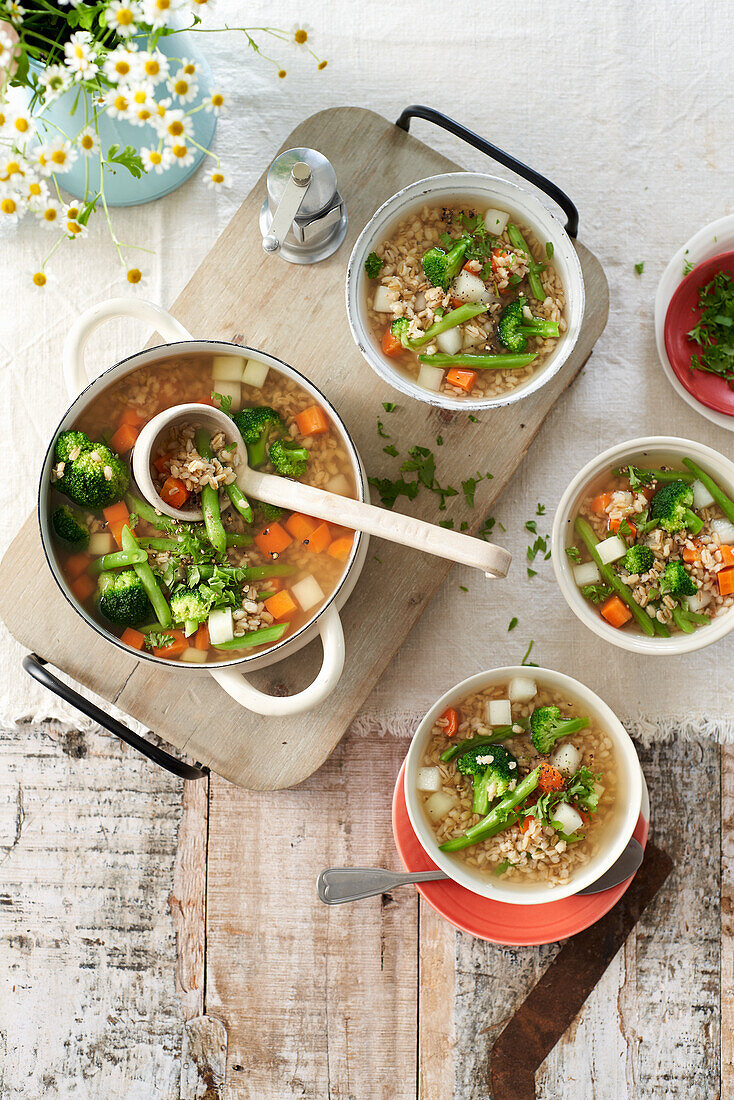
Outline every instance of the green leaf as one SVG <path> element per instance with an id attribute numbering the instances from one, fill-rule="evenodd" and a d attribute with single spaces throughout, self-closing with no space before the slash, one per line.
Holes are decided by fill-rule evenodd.
<path id="1" fill-rule="evenodd" d="M 512 631 L 518 624 L 519 621 L 517 617 L 513 617 L 510 621 L 508 628 L 508 632 Z"/>
<path id="2" fill-rule="evenodd" d="M 637 274 L 640 275 L 643 273 L 644 267 L 644 261 L 634 264 L 634 269 Z"/>
<path id="3" fill-rule="evenodd" d="M 118 165 L 127 169 L 133 177 L 137 179 L 141 177 L 144 171 L 144 166 L 141 157 L 135 148 L 130 145 L 126 145 L 121 151 L 118 145 L 114 144 L 109 147 L 106 158 L 107 165 Z"/>

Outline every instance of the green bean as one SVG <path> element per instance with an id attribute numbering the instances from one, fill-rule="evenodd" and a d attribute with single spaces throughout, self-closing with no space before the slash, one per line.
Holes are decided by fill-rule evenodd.
<path id="1" fill-rule="evenodd" d="M 734 523 L 734 503 L 708 474 L 698 466 L 690 458 L 683 458 L 683 463 L 693 474 L 695 478 L 701 482 L 707 489 L 730 522 Z"/>
<path id="2" fill-rule="evenodd" d="M 513 727 L 509 725 L 497 727 L 491 734 L 483 735 L 465 739 L 452 745 L 441 754 L 440 758 L 442 762 L 448 762 L 467 750 L 491 745 L 510 738 L 513 734 Z"/>
<path id="3" fill-rule="evenodd" d="M 170 608 L 149 564 L 145 563 L 137 563 L 133 566 L 147 594 L 159 624 L 166 628 L 170 626 L 172 621 L 172 616 Z M 122 530 L 122 539 L 123 549 L 132 551 L 138 549 L 137 541 L 127 525 Z"/>
<path id="4" fill-rule="evenodd" d="M 624 583 L 610 566 L 602 562 L 597 549 L 598 541 L 591 527 L 586 520 L 579 516 L 575 521 L 576 530 L 584 542 L 599 571 L 601 578 L 612 588 L 627 605 L 644 633 L 651 637 L 655 636 L 655 628 L 648 614 L 636 603 L 631 589 Z"/>
<path id="5" fill-rule="evenodd" d="M 441 851 L 455 851 L 462 850 L 497 834 L 518 819 L 518 815 L 510 813 L 537 788 L 542 767 L 538 766 L 523 779 L 514 790 L 508 793 L 479 823 L 467 830 L 463 836 L 453 838 L 440 846 Z"/>
<path id="6" fill-rule="evenodd" d="M 689 634 L 695 632 L 695 626 L 684 617 L 680 608 L 677 606 L 673 608 L 673 618 L 675 623 L 682 632 Z"/>
<path id="7" fill-rule="evenodd" d="M 409 348 L 416 349 L 429 343 L 438 335 L 455 327 L 487 311 L 488 306 L 484 304 L 467 303 L 444 314 L 419 337 L 409 340 Z"/>
<path id="8" fill-rule="evenodd" d="M 260 566 L 239 567 L 228 565 L 218 565 L 207 562 L 195 565 L 199 572 L 201 579 L 210 580 L 216 570 L 225 575 L 232 576 L 243 575 L 243 579 L 247 581 L 258 580 L 270 577 L 285 577 L 290 576 L 297 572 L 297 567 L 293 565 L 281 564 L 276 564 Z"/>
<path id="9" fill-rule="evenodd" d="M 147 556 L 144 550 L 140 549 L 136 550 L 125 550 L 109 553 L 95 560 L 88 569 L 88 573 L 94 577 L 106 570 L 132 566 L 138 563 L 147 562 Z"/>
<path id="10" fill-rule="evenodd" d="M 452 355 L 443 353 L 436 353 L 432 355 L 418 355 L 419 361 L 426 364 L 443 368 L 457 366 L 478 370 L 491 369 L 519 369 L 527 366 L 537 358 L 537 354 L 491 354 L 483 355 L 461 354 Z"/>
<path id="11" fill-rule="evenodd" d="M 652 469 L 633 467 L 640 480 L 649 481 L 655 480 L 662 483 L 680 480 L 690 483 L 695 480 L 694 476 L 683 471 L 668 469 Z M 613 471 L 616 476 L 629 477 L 629 466 L 624 467 L 618 468 Z"/>
<path id="12" fill-rule="evenodd" d="M 286 631 L 290 624 L 286 622 L 250 632 L 246 634 L 215 645 L 217 650 L 235 650 L 240 648 L 257 646 L 277 641 Z"/>
<path id="13" fill-rule="evenodd" d="M 146 537 L 142 536 L 137 538 L 139 546 L 158 551 L 175 551 L 181 549 L 181 545 L 178 539 L 174 538 L 160 537 Z"/>
<path id="14" fill-rule="evenodd" d="M 150 504 L 137 498 L 131 494 L 127 494 L 125 499 L 131 512 L 135 513 L 144 521 L 149 523 L 158 530 L 175 532 L 179 524 L 173 520 L 157 512 Z"/>
<path id="15" fill-rule="evenodd" d="M 201 487 L 201 506 L 208 537 L 212 545 L 219 555 L 223 555 L 226 550 L 226 533 L 221 520 L 218 490 L 210 485 Z M 213 457 L 209 434 L 203 429 L 198 429 L 196 433 L 196 442 L 198 453 L 204 460 L 211 461 Z"/>
<path id="16" fill-rule="evenodd" d="M 251 523 L 253 520 L 253 510 L 246 497 L 235 483 L 231 483 L 224 486 L 226 492 L 235 508 L 243 517 L 246 523 Z"/>
<path id="17" fill-rule="evenodd" d="M 529 261 L 529 267 L 528 280 L 532 294 L 538 301 L 543 302 L 546 296 L 540 277 L 540 272 L 545 265 L 535 260 L 531 251 L 518 227 L 510 222 L 507 226 L 508 238 L 513 246 L 522 250 L 527 254 Z"/>
<path id="18" fill-rule="evenodd" d="M 711 620 L 709 615 L 704 613 L 699 614 L 686 609 L 681 608 L 680 613 L 681 617 L 690 622 L 699 625 L 709 625 Z"/>
<path id="19" fill-rule="evenodd" d="M 670 637 L 670 632 L 667 626 L 656 618 L 651 620 L 655 634 L 665 638 Z"/>

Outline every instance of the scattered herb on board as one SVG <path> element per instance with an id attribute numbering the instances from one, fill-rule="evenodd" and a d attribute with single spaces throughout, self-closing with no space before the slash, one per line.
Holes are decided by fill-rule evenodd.
<path id="1" fill-rule="evenodd" d="M 532 533 L 537 534 L 537 524 L 535 520 L 530 520 L 525 523 L 525 528 Z"/>
<path id="2" fill-rule="evenodd" d="M 536 512 L 536 516 L 541 516 L 545 514 L 546 510 L 546 506 L 538 502 Z"/>
<path id="3" fill-rule="evenodd" d="M 454 528 L 454 520 L 451 518 L 438 521 L 438 526 L 448 529 L 453 530 Z"/>
<path id="4" fill-rule="evenodd" d="M 469 414 L 468 418 L 470 422 L 476 423 L 478 422 L 478 418 L 474 415 L 473 414 Z"/>
<path id="5" fill-rule="evenodd" d="M 534 570 L 529 567 L 528 566 L 526 570 L 528 579 L 530 579 L 535 576 L 537 575 L 537 570 Z"/>
<path id="6" fill-rule="evenodd" d="M 470 507 L 474 508 L 474 500 L 476 487 L 483 479 L 491 480 L 494 476 L 490 473 L 482 474 L 477 472 L 476 477 L 470 478 L 466 480 L 462 481 L 462 488 L 466 500 Z"/>
<path id="7" fill-rule="evenodd" d="M 387 412 L 393 412 L 397 405 L 393 402 L 382 402 L 383 409 Z"/>
<path id="8" fill-rule="evenodd" d="M 467 593 L 468 591 L 468 587 L 463 585 L 459 585 L 459 589 L 464 592 Z"/>
<path id="9" fill-rule="evenodd" d="M 436 437 L 436 443 L 439 447 L 443 445 L 443 437 L 439 435 L 439 436 Z"/>
<path id="10" fill-rule="evenodd" d="M 528 659 L 532 650 L 535 642 L 531 640 L 521 662 L 521 665 L 526 666 L 538 667 L 537 663 L 529 660 Z"/>
<path id="11" fill-rule="evenodd" d="M 719 375 L 734 389 L 734 281 L 729 271 L 719 271 L 712 280 L 698 291 L 698 305 L 701 311 L 700 319 L 688 333 L 688 337 L 702 350 L 691 355 L 691 369 Z"/>
<path id="12" fill-rule="evenodd" d="M 644 270 L 644 261 L 634 264 L 634 269 L 637 275 L 641 275 Z"/>
<path id="13" fill-rule="evenodd" d="M 383 448 L 384 453 L 388 454 L 392 457 L 396 457 L 399 453 L 397 449 L 393 444 L 389 444 Z"/>
<path id="14" fill-rule="evenodd" d="M 378 435 L 382 438 L 391 438 L 388 433 L 385 432 L 384 427 L 382 422 L 378 417 L 377 424 L 377 429 Z"/>
<path id="15" fill-rule="evenodd" d="M 513 617 L 510 621 L 508 628 L 508 632 L 512 631 L 518 624 L 519 621 L 517 617 Z"/>

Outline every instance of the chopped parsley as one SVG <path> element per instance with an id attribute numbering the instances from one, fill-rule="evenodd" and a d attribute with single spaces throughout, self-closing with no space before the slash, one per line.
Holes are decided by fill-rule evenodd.
<path id="1" fill-rule="evenodd" d="M 367 257 L 365 261 L 365 271 L 369 279 L 374 279 L 378 277 L 381 270 L 384 265 L 384 261 L 373 251 Z"/>
<path id="2" fill-rule="evenodd" d="M 175 640 L 174 636 L 166 633 L 151 632 L 146 635 L 144 644 L 147 649 L 154 649 L 165 648 L 173 644 Z"/>
<path id="3" fill-rule="evenodd" d="M 462 488 L 466 500 L 470 507 L 474 508 L 474 502 L 476 487 L 483 479 L 491 480 L 494 476 L 490 473 L 482 474 L 477 472 L 476 477 L 470 478 L 466 480 L 462 481 Z"/>
<path id="4" fill-rule="evenodd" d="M 459 585 L 459 589 L 464 592 L 468 592 L 468 587 L 467 587 L 463 585 Z"/>
<path id="5" fill-rule="evenodd" d="M 393 412 L 397 405 L 393 402 L 382 402 L 383 409 L 387 412 Z"/>
<path id="6" fill-rule="evenodd" d="M 536 515 L 541 516 L 546 513 L 546 508 L 543 504 L 539 503 L 537 504 Z"/>
<path id="7" fill-rule="evenodd" d="M 385 432 L 384 427 L 382 422 L 378 417 L 377 424 L 377 429 L 378 435 L 382 438 L 391 438 L 387 432 Z"/>
<path id="8" fill-rule="evenodd" d="M 580 552 L 576 546 L 565 547 L 565 552 L 570 559 L 574 562 L 579 563 L 581 562 L 581 556 Z"/>
<path id="9" fill-rule="evenodd" d="M 503 875 L 508 869 L 514 865 L 508 858 L 499 863 L 493 873 L 497 876 Z"/>
<path id="10" fill-rule="evenodd" d="M 532 569 L 528 566 L 526 569 L 528 579 L 532 579 L 531 578 L 537 575 L 537 570 Z"/>
<path id="11" fill-rule="evenodd" d="M 587 599 L 596 604 L 603 602 L 611 595 L 613 591 L 611 587 L 600 584 L 589 584 L 581 587 L 581 593 L 585 599 Z"/>
<path id="12" fill-rule="evenodd" d="M 691 369 L 718 375 L 734 389 L 734 281 L 729 271 L 718 271 L 713 280 L 698 290 L 698 307 L 701 312 L 700 319 L 686 335 L 701 349 L 691 355 Z"/>
<path id="13" fill-rule="evenodd" d="M 232 395 L 223 395 L 217 392 L 212 392 L 210 395 L 211 399 L 219 401 L 219 409 L 227 415 L 231 415 Z"/>
<path id="14" fill-rule="evenodd" d="M 478 423 L 478 419 L 475 415 L 471 414 L 469 414 L 468 418 L 470 422 L 477 423 Z"/>
<path id="15" fill-rule="evenodd" d="M 384 452 L 392 457 L 396 457 L 399 453 L 393 443 L 384 447 L 383 450 Z"/>
<path id="16" fill-rule="evenodd" d="M 554 252 L 554 246 L 552 242 L 548 241 L 545 245 L 546 254 L 549 260 L 552 259 Z"/>
<path id="17" fill-rule="evenodd" d="M 512 631 L 518 624 L 519 621 L 517 617 L 513 617 L 510 621 L 508 628 L 508 632 Z"/>
<path id="18" fill-rule="evenodd" d="M 644 270 L 644 261 L 634 264 L 634 269 L 637 275 L 641 275 Z"/>
<path id="19" fill-rule="evenodd" d="M 521 662 L 521 666 L 527 666 L 538 667 L 536 663 L 528 660 L 534 645 L 534 641 L 531 640 Z"/>

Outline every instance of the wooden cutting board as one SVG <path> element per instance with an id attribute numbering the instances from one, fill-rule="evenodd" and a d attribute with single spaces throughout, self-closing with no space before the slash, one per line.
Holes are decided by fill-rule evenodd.
<path id="1" fill-rule="evenodd" d="M 400 509 L 435 523 L 451 514 L 457 527 L 464 519 L 475 533 L 522 459 L 551 407 L 584 365 L 607 321 L 609 288 L 600 263 L 583 245 L 576 243 L 586 285 L 586 314 L 576 349 L 557 376 L 538 393 L 509 408 L 480 414 L 477 419 L 407 400 L 378 379 L 363 360 L 350 337 L 344 303 L 345 266 L 354 240 L 377 207 L 396 191 L 414 180 L 460 167 L 376 114 L 354 106 L 320 112 L 298 125 L 282 147 L 310 146 L 322 151 L 334 165 L 349 215 L 348 238 L 335 255 L 314 266 L 295 266 L 263 253 L 257 217 L 265 194 L 265 172 L 170 310 L 196 338 L 221 339 L 258 347 L 292 364 L 323 390 L 341 413 L 370 475 L 395 477 L 399 462 L 382 453 L 386 441 L 377 434 L 378 415 L 403 443 L 402 451 L 418 443 L 436 450 L 436 435 L 445 441 L 437 456 L 437 476 L 442 485 L 456 485 L 479 469 L 495 476 L 478 484 L 474 509 L 459 495 L 450 500 L 449 512 L 439 512 L 437 495 L 423 491 L 412 504 L 399 497 Z M 0 614 L 17 641 L 147 726 L 171 744 L 238 785 L 254 789 L 276 789 L 299 784 L 327 758 L 449 571 L 450 563 L 387 543 L 372 542 L 361 578 L 342 613 L 347 649 L 345 670 L 337 690 L 317 711 L 291 718 L 267 718 L 244 711 L 206 674 L 172 673 L 130 657 L 98 636 L 63 599 L 44 561 L 35 514 L 27 520 L 0 564 Z M 313 678 L 322 658 L 318 640 L 292 657 L 251 676 L 259 687 L 278 694 L 299 690 Z M 385 415 L 381 402 L 397 402 L 398 411 Z M 379 596 L 389 583 L 389 603 Z"/>

